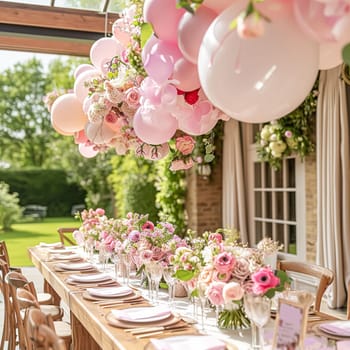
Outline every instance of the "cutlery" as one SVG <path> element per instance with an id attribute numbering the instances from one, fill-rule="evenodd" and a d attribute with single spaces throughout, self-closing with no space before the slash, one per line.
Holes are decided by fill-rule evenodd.
<path id="1" fill-rule="evenodd" d="M 138 328 L 126 329 L 125 332 L 130 333 L 135 335 L 152 332 L 168 330 L 173 330 L 188 327 L 188 325 L 184 324 L 174 324 L 176 325 L 163 326 L 143 327 Z"/>
<path id="2" fill-rule="evenodd" d="M 192 329 L 186 326 L 181 328 L 171 330 L 161 331 L 154 332 L 142 334 L 141 335 L 137 335 L 136 338 L 139 339 L 145 338 L 152 337 L 156 335 L 163 335 L 172 334 L 177 332 L 181 332 L 185 331 L 192 330 Z"/>

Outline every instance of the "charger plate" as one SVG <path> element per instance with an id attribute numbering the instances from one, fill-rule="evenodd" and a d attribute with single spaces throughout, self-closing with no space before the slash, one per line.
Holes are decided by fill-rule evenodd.
<path id="1" fill-rule="evenodd" d="M 140 295 L 142 294 L 133 292 L 132 293 L 126 296 L 122 296 L 106 297 L 99 297 L 93 296 L 86 292 L 85 291 L 82 295 L 82 296 L 85 300 L 96 301 L 105 301 L 114 300 L 131 301 L 137 299 L 138 299 L 142 296 Z"/>
<path id="2" fill-rule="evenodd" d="M 343 336 L 331 334 L 320 329 L 319 326 L 323 323 L 328 323 L 332 321 L 327 320 L 329 321 L 324 321 L 316 323 L 311 327 L 311 330 L 317 335 L 328 338 L 328 339 L 337 340 L 350 340 L 350 336 Z"/>
<path id="3" fill-rule="evenodd" d="M 126 328 L 130 329 L 133 328 L 137 328 L 145 326 L 146 327 L 167 326 L 175 324 L 181 321 L 181 319 L 176 317 L 172 314 L 167 318 L 159 321 L 138 323 L 122 321 L 115 318 L 111 312 L 109 312 L 105 317 L 109 325 L 114 326 L 120 328 Z"/>

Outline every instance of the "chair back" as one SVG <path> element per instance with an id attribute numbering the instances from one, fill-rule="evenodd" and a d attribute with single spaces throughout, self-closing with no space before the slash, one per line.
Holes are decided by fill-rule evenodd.
<path id="1" fill-rule="evenodd" d="M 54 330 L 54 325 L 52 319 L 50 315 L 46 315 L 38 309 L 34 308 L 29 308 L 26 313 L 25 322 L 25 329 L 28 341 L 31 349 L 41 349 L 66 350 L 65 342 L 57 336 Z"/>
<path id="2" fill-rule="evenodd" d="M 277 268 L 284 271 L 289 272 L 293 272 L 305 275 L 311 276 L 318 279 L 319 283 L 316 291 L 314 308 L 316 311 L 320 311 L 321 304 L 322 298 L 328 286 L 333 282 L 334 278 L 334 273 L 328 268 L 317 265 L 296 261 L 281 260 L 277 264 Z"/>
<path id="3" fill-rule="evenodd" d="M 80 228 L 64 228 L 62 227 L 57 229 L 61 243 L 64 245 L 67 243 L 71 245 L 76 245 L 76 244 L 71 237 L 66 234 L 71 233 L 72 233 Z"/>
<path id="4" fill-rule="evenodd" d="M 6 242 L 2 240 L 0 242 L 0 255 L 1 259 L 2 259 L 9 265 L 10 265 L 9 256 L 6 244 Z"/>

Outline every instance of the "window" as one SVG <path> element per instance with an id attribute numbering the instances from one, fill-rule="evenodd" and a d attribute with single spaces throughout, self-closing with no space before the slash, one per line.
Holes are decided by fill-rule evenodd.
<path id="1" fill-rule="evenodd" d="M 283 160 L 282 166 L 278 171 L 274 171 L 267 163 L 258 160 L 255 148 L 254 141 L 256 133 L 259 130 L 257 125 L 246 125 L 247 130 L 246 135 L 251 135 L 247 138 L 248 156 L 247 168 L 248 174 L 248 182 L 247 187 L 249 195 L 248 205 L 249 211 L 249 225 L 250 243 L 255 244 L 265 237 L 269 237 L 285 245 L 282 254 L 284 258 L 295 256 L 304 260 L 306 254 L 305 249 L 305 231 L 304 164 L 299 159 L 292 157 Z"/>

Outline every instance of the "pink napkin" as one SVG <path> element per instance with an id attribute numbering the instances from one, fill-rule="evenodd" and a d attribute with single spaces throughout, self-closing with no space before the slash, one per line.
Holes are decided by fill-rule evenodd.
<path id="1" fill-rule="evenodd" d="M 319 325 L 319 329 L 327 333 L 340 336 L 345 336 L 343 337 L 349 336 L 350 338 L 350 321 L 334 321 L 332 322 L 324 323 Z"/>
<path id="2" fill-rule="evenodd" d="M 112 310 L 112 314 L 118 319 L 123 321 L 134 322 L 145 322 L 156 319 L 162 319 L 167 317 L 171 315 L 171 311 L 167 305 L 162 305 L 154 307 L 145 307 L 135 308 L 120 310 Z"/>
<path id="3" fill-rule="evenodd" d="M 152 338 L 150 341 L 156 350 L 182 350 L 186 349 L 215 350 L 226 350 L 226 344 L 222 341 L 212 336 L 204 336 L 188 335 L 186 336 L 178 336 L 160 339 Z"/>
<path id="4" fill-rule="evenodd" d="M 339 350 L 349 350 L 350 348 L 350 341 L 338 341 L 336 344 L 336 349 Z"/>

